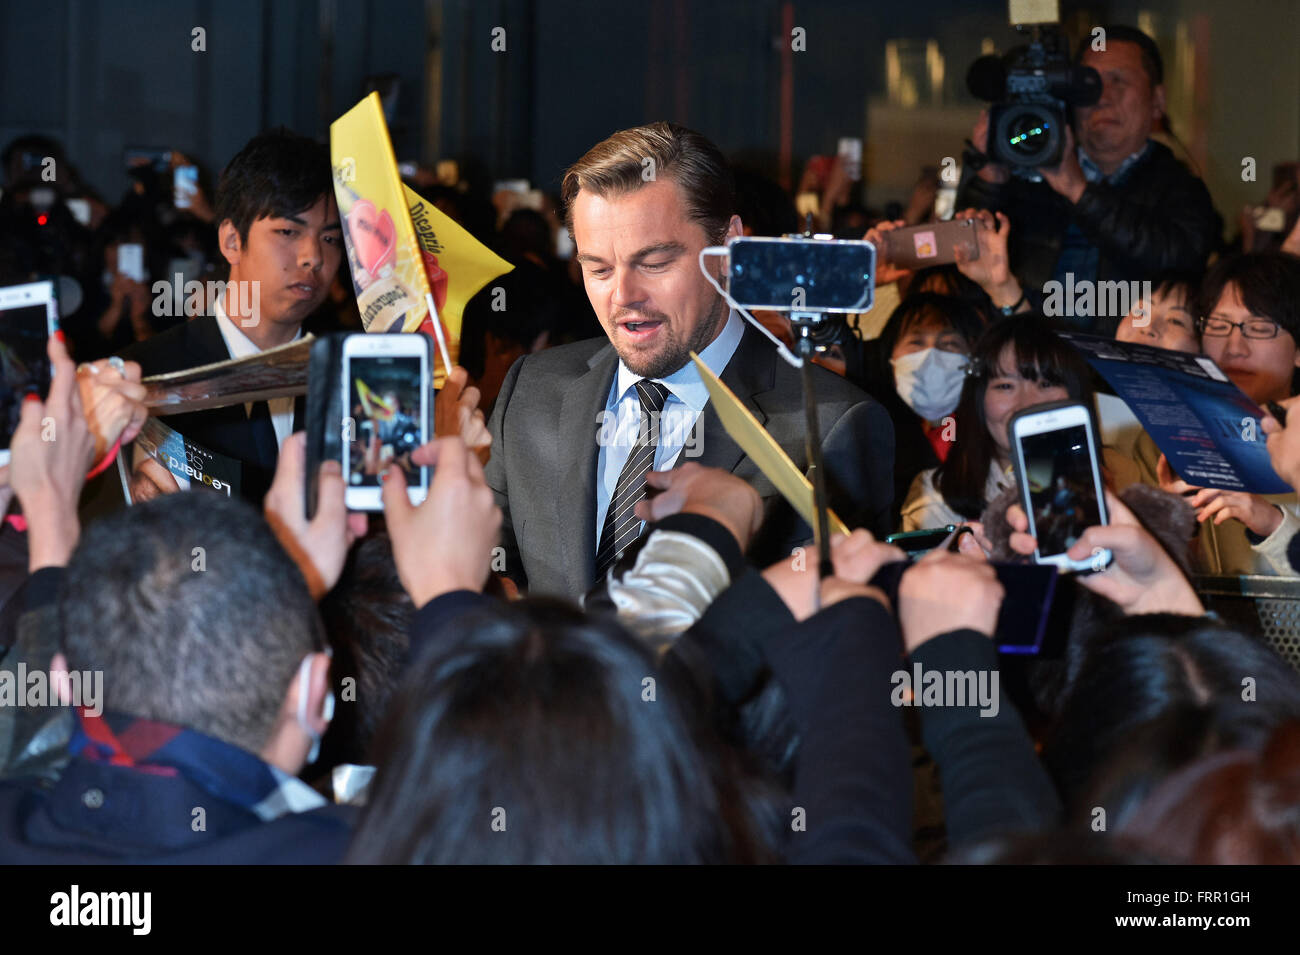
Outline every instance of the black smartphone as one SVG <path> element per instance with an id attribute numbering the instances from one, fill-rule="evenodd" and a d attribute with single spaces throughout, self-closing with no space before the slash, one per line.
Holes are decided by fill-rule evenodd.
<path id="1" fill-rule="evenodd" d="M 743 237 L 730 240 L 727 246 L 729 261 L 729 295 L 745 307 L 789 311 L 856 313 L 867 311 L 873 303 L 876 253 L 871 242 L 799 238 Z"/>
<path id="2" fill-rule="evenodd" d="M 1065 633 L 1067 628 L 1060 618 L 1051 626 L 1056 601 L 1058 573 L 1054 567 L 1026 564 L 995 564 L 994 569 L 1004 589 L 1004 597 L 999 613 L 995 634 L 998 652 L 1006 654 L 1052 656 L 1059 655 L 1063 641 L 1052 639 Z M 885 593 L 893 607 L 897 607 L 899 583 L 903 574 L 911 565 L 911 561 L 899 561 L 882 566 L 869 583 Z"/>
<path id="3" fill-rule="evenodd" d="M 36 394 L 43 402 L 47 398 L 53 371 L 47 356 L 48 339 L 57 330 L 58 312 L 54 282 L 40 281 L 0 288 L 0 467 L 9 463 L 11 439 L 20 419 L 24 399 L 29 394 Z"/>
<path id="4" fill-rule="evenodd" d="M 897 533 L 886 537 L 884 542 L 898 547 L 914 558 L 923 555 L 940 546 L 952 535 L 960 530 L 969 532 L 969 528 L 951 525 L 938 528 Z M 953 543 L 957 542 L 955 537 Z"/>

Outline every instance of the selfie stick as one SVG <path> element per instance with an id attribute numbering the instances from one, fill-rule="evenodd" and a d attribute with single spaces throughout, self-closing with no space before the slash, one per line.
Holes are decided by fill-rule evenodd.
<path id="1" fill-rule="evenodd" d="M 698 261 L 702 273 L 723 299 L 775 345 L 779 355 L 791 365 L 801 370 L 806 428 L 806 452 L 809 463 L 809 476 L 813 487 L 815 518 L 813 530 L 818 553 L 819 577 L 831 576 L 833 569 L 830 554 L 830 539 L 827 497 L 815 390 L 812 378 L 812 362 L 815 346 L 811 336 L 816 325 L 823 317 L 822 313 L 791 312 L 791 323 L 798 336 L 796 344 L 798 358 L 750 313 L 745 306 L 736 301 L 705 266 L 704 258 L 725 256 L 730 252 L 726 246 L 712 246 L 701 250 Z M 820 608 L 818 595 L 814 594 L 814 608 Z"/>
<path id="2" fill-rule="evenodd" d="M 830 535 L 826 486 L 815 390 L 812 376 L 814 345 L 811 335 L 820 317 L 816 314 L 792 312 L 791 317 L 792 327 L 798 335 L 796 346 L 802 361 L 801 375 L 803 390 L 803 400 L 806 423 L 806 452 L 809 465 L 809 476 L 813 487 L 815 516 L 814 537 L 818 552 L 819 576 L 825 578 L 834 574 L 830 551 Z"/>

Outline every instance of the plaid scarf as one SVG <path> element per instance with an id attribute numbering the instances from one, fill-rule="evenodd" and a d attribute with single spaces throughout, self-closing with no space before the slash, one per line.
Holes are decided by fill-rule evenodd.
<path id="1" fill-rule="evenodd" d="M 240 748 L 188 728 L 117 714 L 92 715 L 81 707 L 74 709 L 74 726 L 68 749 L 73 756 L 156 775 L 183 778 L 217 798 L 241 807 L 266 822 L 291 812 L 303 812 L 327 804 L 323 798 L 303 782 Z"/>

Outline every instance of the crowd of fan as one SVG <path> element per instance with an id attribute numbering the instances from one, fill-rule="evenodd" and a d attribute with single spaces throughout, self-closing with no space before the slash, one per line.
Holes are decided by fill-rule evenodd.
<path id="1" fill-rule="evenodd" d="M 491 568 L 502 516 L 461 428 L 479 427 L 496 385 L 518 355 L 587 334 L 580 288 L 555 252 L 555 216 L 527 209 L 495 221 L 453 189 L 430 194 L 517 263 L 509 312 L 470 305 L 467 324 L 461 408 L 414 460 L 433 469 L 427 501 L 413 507 L 396 468 L 385 481 L 382 533 L 348 514 L 338 464 L 323 465 L 316 516 L 304 513 L 304 436 L 286 441 L 262 513 L 216 494 L 170 494 L 81 528 L 77 505 L 87 469 L 144 421 L 138 366 L 79 373 L 77 366 L 152 332 L 145 289 L 113 272 L 115 243 L 142 240 L 158 262 L 206 231 L 177 216 L 160 228 L 146 188 L 98 223 L 76 266 L 88 289 L 82 319 L 48 344 L 55 373 L 48 399 L 25 402 L 5 482 L 27 525 L 28 577 L 0 613 L 0 676 L 50 672 L 52 693 L 75 697 L 73 675 L 103 673 L 103 706 L 0 708 L 0 862 L 202 862 L 1130 862 L 1267 863 L 1300 861 L 1300 674 L 1259 640 L 1206 614 L 1191 572 L 1300 574 L 1300 511 L 1294 494 L 1270 498 L 1185 484 L 1123 409 L 1095 394 L 1089 367 L 1044 317 L 1033 256 L 1016 251 L 1017 230 L 1042 233 L 1042 223 L 998 190 L 1020 187 L 992 176 L 969 183 L 967 216 L 981 220 L 980 258 L 912 274 L 880 261 L 880 285 L 896 283 L 900 299 L 876 339 L 845 338 L 833 364 L 887 406 L 895 423 L 895 524 L 905 531 L 966 522 L 977 532 L 909 564 L 888 595 L 871 582 L 903 553 L 860 528 L 834 541 L 830 577 L 809 558 L 753 568 L 743 557 L 762 516 L 757 492 L 731 473 L 690 464 L 648 478 L 659 493 L 637 505 L 648 531 L 583 602 L 497 596 Z M 1294 408 L 1300 355 L 1300 227 L 1276 250 L 1231 252 L 1206 233 L 1181 246 L 1132 237 L 1148 258 L 1112 273 L 1151 283 L 1152 295 L 1093 331 L 1212 357 L 1253 402 Z M 1074 608 L 1061 658 L 1013 661 L 996 653 L 1003 589 L 989 560 L 1027 560 L 1036 547 L 1012 486 L 1006 422 L 1021 408 L 1065 398 L 1099 405 L 1107 456 L 1109 525 L 1088 528 L 1070 553 L 1112 552 L 1106 572 L 1063 579 Z M 898 671 L 996 675 L 993 700 L 938 706 L 897 694 Z M 776 234 L 794 227 L 793 198 L 747 173 L 739 177 L 742 220 Z M 1300 415 L 1287 426 L 1269 414 L 1263 424 L 1277 474 L 1300 488 Z M 843 204 L 834 221 L 875 241 L 907 221 Z M 319 331 L 354 327 L 345 275 Z M 1055 236 L 1067 259 L 1077 235 Z"/>

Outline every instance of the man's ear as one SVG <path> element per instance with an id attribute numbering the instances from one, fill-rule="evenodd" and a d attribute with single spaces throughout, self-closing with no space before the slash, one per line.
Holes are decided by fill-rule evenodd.
<path id="1" fill-rule="evenodd" d="M 745 233 L 742 221 L 739 215 L 732 214 L 727 229 L 719 245 L 725 245 L 731 238 L 743 237 Z M 720 257 L 717 257 L 717 271 L 715 278 L 721 285 L 725 280 L 727 266 L 720 261 Z"/>
<path id="2" fill-rule="evenodd" d="M 222 255 L 231 267 L 238 264 L 242 255 L 243 244 L 238 231 L 232 220 L 226 219 L 219 225 L 218 232 L 219 248 Z"/>
<path id="3" fill-rule="evenodd" d="M 1160 129 L 1163 127 L 1162 120 L 1166 112 L 1166 90 L 1164 84 L 1158 84 L 1153 88 L 1152 95 L 1152 121 L 1156 129 Z"/>
<path id="4" fill-rule="evenodd" d="M 328 697 L 331 689 L 330 672 L 331 658 L 323 651 L 312 654 L 308 688 L 307 719 L 313 730 L 322 735 L 328 727 L 333 713 L 325 712 Z M 294 689 L 290 691 L 296 694 L 300 681 L 296 679 Z"/>

